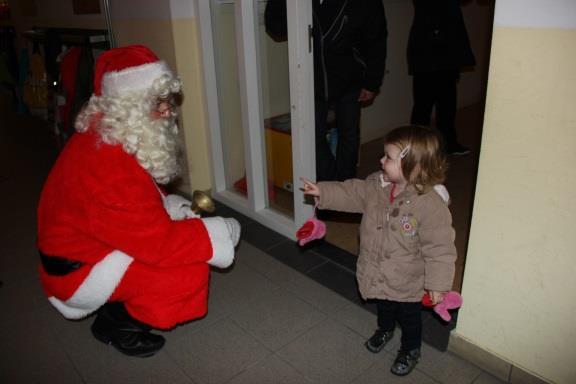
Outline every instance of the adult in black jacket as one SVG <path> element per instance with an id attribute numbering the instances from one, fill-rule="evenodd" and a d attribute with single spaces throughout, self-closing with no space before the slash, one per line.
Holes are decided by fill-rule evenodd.
<path id="1" fill-rule="evenodd" d="M 430 125 L 432 109 L 436 107 L 436 125 L 444 139 L 445 150 L 448 154 L 461 155 L 469 153 L 469 149 L 461 145 L 458 141 L 455 126 L 455 120 L 457 104 L 457 84 L 462 68 L 475 66 L 475 59 L 470 44 L 468 35 L 463 18 L 459 0 L 413 0 L 415 12 L 408 43 L 408 58 L 409 70 L 413 77 L 413 107 L 411 120 L 412 124 Z"/>
<path id="2" fill-rule="evenodd" d="M 359 136 L 360 104 L 372 101 L 381 86 L 385 67 L 387 30 L 384 8 L 381 0 L 313 0 L 314 72 L 315 86 L 316 130 L 316 162 L 317 180 L 344 180 L 355 176 L 358 158 Z M 286 0 L 269 0 L 265 12 L 266 31 L 275 40 L 285 40 L 287 33 Z M 327 114 L 330 109 L 334 109 L 338 138 L 336 157 L 333 156 L 326 138 L 327 130 Z"/>

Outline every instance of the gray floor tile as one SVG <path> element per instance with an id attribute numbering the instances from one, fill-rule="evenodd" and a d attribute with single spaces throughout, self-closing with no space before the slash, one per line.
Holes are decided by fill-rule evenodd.
<path id="1" fill-rule="evenodd" d="M 311 251 L 318 254 L 328 258 L 333 262 L 334 262 L 354 273 L 355 273 L 356 269 L 357 255 L 353 255 L 347 251 L 337 247 L 325 241 L 316 246 L 312 248 L 311 247 Z"/>
<path id="2" fill-rule="evenodd" d="M 4 324 L 4 322 L 12 320 L 15 316 L 19 316 L 25 314 L 32 318 L 37 311 L 39 307 L 48 307 L 49 305 L 44 296 L 43 290 L 39 279 L 35 276 L 23 278 L 19 273 L 14 276 L 10 275 L 0 277 L 3 283 L 0 289 L 0 307 L 3 308 L 2 314 L 0 317 L 0 324 Z"/>
<path id="3" fill-rule="evenodd" d="M 363 346 L 364 338 L 347 328 L 331 320 L 327 320 L 321 323 L 296 340 L 277 352 L 279 356 L 293 366 L 297 367 L 304 375 L 314 382 L 319 383 L 347 383 L 359 376 L 375 362 L 379 356 L 368 352 Z"/>
<path id="4" fill-rule="evenodd" d="M 355 274 L 346 269 L 339 266 L 333 263 L 325 263 L 306 274 L 321 284 L 329 288 L 341 296 L 353 301 L 361 299 L 357 287 Z"/>
<path id="5" fill-rule="evenodd" d="M 243 227 L 242 232 L 242 238 L 259 248 L 259 249 L 266 250 L 274 246 L 287 241 L 287 238 L 270 229 L 265 227 L 258 223 L 247 225 L 248 226 Z"/>
<path id="6" fill-rule="evenodd" d="M 246 265 L 241 263 L 236 263 L 233 267 L 223 273 L 216 272 L 212 273 L 210 287 L 210 300 L 212 307 L 217 306 L 223 311 L 227 313 L 233 313 L 243 308 L 246 304 L 259 298 L 266 292 L 278 289 L 279 286 L 263 275 Z"/>
<path id="7" fill-rule="evenodd" d="M 424 372 L 439 382 L 449 384 L 467 384 L 472 383 L 474 379 L 478 377 L 481 371 L 479 368 L 454 355 L 449 352 L 441 352 L 425 344 L 422 346 L 422 357 L 416 369 Z"/>
<path id="8" fill-rule="evenodd" d="M 0 266 L 0 280 L 7 281 L 16 281 L 33 278 L 38 279 L 38 269 L 40 261 L 35 244 L 35 237 L 19 235 L 14 235 L 14 238 L 7 241 L 0 240 Z"/>
<path id="9" fill-rule="evenodd" d="M 271 350 L 275 351 L 297 338 L 312 327 L 326 318 L 325 314 L 319 311 L 314 307 L 281 289 L 273 292 L 269 292 L 263 297 L 256 301 L 251 303 L 233 315 L 232 319 Z"/>
<path id="10" fill-rule="evenodd" d="M 329 316 L 337 322 L 351 329 L 366 338 L 371 337 L 377 326 L 377 319 L 376 315 L 362 308 L 355 304 L 350 302 L 332 312 L 328 313 Z"/>
<path id="11" fill-rule="evenodd" d="M 393 361 L 389 359 L 390 355 L 386 355 L 386 359 L 381 359 L 373 365 L 366 371 L 350 383 L 353 384 L 380 384 L 384 383 L 389 384 L 399 383 L 406 384 L 436 384 L 438 383 L 421 371 L 415 370 L 407 376 L 401 377 L 395 376 L 389 371 Z"/>
<path id="12" fill-rule="evenodd" d="M 74 357 L 74 363 L 81 372 L 85 383 L 92 384 L 106 384 L 115 383 L 140 384 L 144 383 L 153 384 L 159 383 L 188 384 L 195 384 L 194 380 L 186 375 L 186 374 L 172 359 L 169 355 L 162 351 L 152 357 L 146 358 L 131 358 L 122 355 L 111 347 L 102 344 L 95 348 L 87 350 L 83 348 L 81 354 Z"/>
<path id="13" fill-rule="evenodd" d="M 186 374 L 199 384 L 210 383 L 214 384 L 226 382 L 260 360 L 272 353 L 254 338 L 231 321 L 225 319 L 202 330 L 190 333 L 182 337 L 176 338 L 168 337 L 165 350 Z"/>
<path id="14" fill-rule="evenodd" d="M 377 316 L 353 303 L 349 303 L 336 311 L 330 317 L 340 324 L 345 326 L 362 336 L 364 341 L 371 337 L 377 328 Z M 383 351 L 394 352 L 399 348 L 400 343 L 401 331 L 396 329 L 393 337 L 385 346 Z"/>
<path id="15" fill-rule="evenodd" d="M 290 365 L 280 359 L 276 355 L 272 355 L 253 365 L 227 383 L 228 384 L 256 384 L 260 383 L 273 384 L 303 384 L 312 383 Z"/>
<path id="16" fill-rule="evenodd" d="M 80 321 L 66 321 L 65 319 L 53 317 L 51 321 L 58 335 L 58 340 L 83 378 L 85 383 L 151 383 L 162 383 L 166 382 L 187 384 L 194 383 L 164 350 L 153 356 L 145 359 L 128 357 L 120 353 L 111 346 L 104 344 L 93 337 L 89 329 L 94 319 L 90 318 Z"/>
<path id="17" fill-rule="evenodd" d="M 298 297 L 316 307 L 323 312 L 329 313 L 341 308 L 349 302 L 348 300 L 336 294 L 331 290 L 312 280 L 304 275 L 300 274 L 293 276 L 295 277 L 285 282 L 279 282 L 280 286 L 286 289 Z"/>
<path id="18" fill-rule="evenodd" d="M 0 344 L 2 348 L 2 356 L 0 360 L 0 382 L 5 383 L 83 383 L 81 376 L 57 337 L 53 334 L 50 323 L 42 316 L 32 316 L 28 313 L 13 317 L 10 321 L 2 322 L 0 337 Z"/>
<path id="19" fill-rule="evenodd" d="M 312 270 L 326 263 L 326 259 L 313 252 L 304 249 L 300 247 L 294 241 L 285 241 L 267 250 L 270 255 L 293 268 L 303 273 L 307 273 Z"/>
<path id="20" fill-rule="evenodd" d="M 474 380 L 473 384 L 505 384 L 505 382 L 485 372 L 483 372 Z"/>
<path id="21" fill-rule="evenodd" d="M 236 262 L 245 264 L 268 278 L 273 282 L 277 284 L 291 280 L 301 273 L 284 264 L 279 262 L 266 253 L 255 247 L 247 242 L 241 241 L 241 242 L 237 251 Z"/>

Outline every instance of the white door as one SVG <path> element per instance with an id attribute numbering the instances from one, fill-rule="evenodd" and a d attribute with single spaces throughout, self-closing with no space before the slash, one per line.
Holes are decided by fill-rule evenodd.
<path id="1" fill-rule="evenodd" d="M 201 35 L 213 170 L 213 198 L 288 237 L 295 238 L 295 232 L 312 213 L 312 207 L 305 203 L 300 188 L 300 177 L 315 178 L 313 61 L 311 41 L 309 35 L 312 22 L 312 6 L 309 0 L 287 0 L 288 41 L 276 41 L 266 34 L 264 20 L 265 0 L 198 0 L 197 6 Z"/>

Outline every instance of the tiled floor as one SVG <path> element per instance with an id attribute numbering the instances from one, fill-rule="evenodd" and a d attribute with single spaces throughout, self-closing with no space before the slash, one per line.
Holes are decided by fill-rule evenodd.
<path id="1" fill-rule="evenodd" d="M 50 306 L 43 295 L 37 275 L 37 257 L 34 245 L 35 233 L 35 208 L 42 183 L 56 155 L 52 140 L 45 125 L 33 118 L 13 115 L 4 102 L 1 112 L 0 139 L 0 200 L 2 216 L 0 223 L 0 303 L 2 310 L 0 317 L 0 383 L 221 383 L 411 383 L 488 384 L 501 382 L 455 355 L 424 345 L 422 360 L 415 372 L 405 378 L 397 378 L 388 372 L 399 342 L 399 335 L 379 356 L 364 350 L 363 343 L 375 327 L 375 315 L 362 306 L 350 288 L 337 292 L 324 286 L 348 287 L 353 283 L 346 259 L 328 259 L 318 251 L 295 252 L 293 243 L 245 218 L 240 218 L 244 225 L 244 239 L 239 246 L 235 265 L 227 271 L 216 271 L 212 274 L 209 313 L 206 317 L 164 333 L 168 343 L 160 353 L 149 359 L 128 358 L 92 338 L 89 329 L 92 319 L 66 321 Z M 231 213 L 224 207 L 219 207 L 223 214 Z"/>

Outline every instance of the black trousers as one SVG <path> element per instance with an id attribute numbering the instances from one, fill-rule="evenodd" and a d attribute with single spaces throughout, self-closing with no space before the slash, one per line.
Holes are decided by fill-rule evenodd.
<path id="1" fill-rule="evenodd" d="M 455 127 L 455 121 L 457 106 L 457 85 L 460 74 L 458 70 L 447 70 L 440 71 L 417 73 L 413 75 L 413 106 L 411 118 L 411 123 L 419 125 L 430 126 L 433 107 L 435 108 L 436 116 L 436 126 L 442 135 L 444 140 L 444 145 L 450 148 L 458 143 L 457 135 Z"/>
<path id="2" fill-rule="evenodd" d="M 317 100 L 315 104 L 316 142 L 316 181 L 331 180 L 337 180 L 342 181 L 356 176 L 360 136 L 359 132 L 360 112 L 360 104 L 358 101 L 359 91 L 349 93 L 332 102 Z M 329 142 L 325 139 L 328 132 L 327 116 L 330 109 L 333 109 L 335 114 L 335 122 L 338 134 L 338 139 L 336 153 L 336 157 L 331 153 Z"/>
<path id="3" fill-rule="evenodd" d="M 394 330 L 397 322 L 400 326 L 402 332 L 401 339 L 401 350 L 408 351 L 415 349 L 420 348 L 422 343 L 422 318 L 421 316 L 422 306 L 420 302 L 401 302 L 386 300 L 376 300 L 377 308 L 378 327 L 385 331 L 389 331 Z"/>

